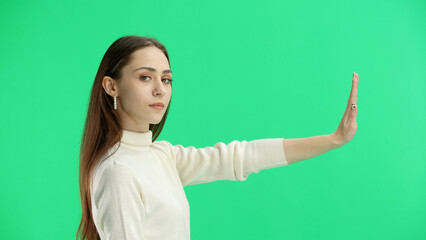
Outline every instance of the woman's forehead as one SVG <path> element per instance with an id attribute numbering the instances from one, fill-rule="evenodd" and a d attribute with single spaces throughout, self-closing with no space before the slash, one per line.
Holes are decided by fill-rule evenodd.
<path id="1" fill-rule="evenodd" d="M 145 48 L 136 50 L 136 51 L 132 53 L 132 57 L 129 65 L 131 66 L 130 70 L 133 71 L 142 67 L 145 67 L 152 68 L 158 71 L 169 70 L 169 64 L 167 59 L 163 52 L 159 49 L 155 47 L 147 47 Z"/>

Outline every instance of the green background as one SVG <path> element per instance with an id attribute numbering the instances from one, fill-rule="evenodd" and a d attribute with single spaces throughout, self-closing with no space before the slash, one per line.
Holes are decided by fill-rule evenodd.
<path id="1" fill-rule="evenodd" d="M 167 122 L 158 140 L 167 140 L 176 145 L 203 147 L 222 142 L 268 138 L 301 138 L 332 133 L 336 130 L 346 107 L 354 71 L 359 74 L 357 134 L 347 145 L 319 156 L 286 166 L 263 170 L 243 182 L 219 181 L 185 187 L 191 210 L 191 239 L 426 239 L 426 159 L 425 155 L 426 115 L 426 2 L 422 0 L 336 1 L 236 1 L 203 1 L 2 1 L 0 5 L 1 45 L 1 168 L 0 231 L 3 239 L 74 239 L 81 215 L 78 185 L 78 152 L 88 104 L 89 92 L 102 57 L 109 45 L 119 37 L 132 34 L 155 37 L 168 48 L 173 74 L 173 97 Z"/>

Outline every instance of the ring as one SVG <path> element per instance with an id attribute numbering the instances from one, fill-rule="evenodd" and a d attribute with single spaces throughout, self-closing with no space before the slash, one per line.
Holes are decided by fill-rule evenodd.
<path id="1" fill-rule="evenodd" d="M 356 108 L 354 103 L 353 105 L 352 103 L 352 109 L 354 110 Z"/>

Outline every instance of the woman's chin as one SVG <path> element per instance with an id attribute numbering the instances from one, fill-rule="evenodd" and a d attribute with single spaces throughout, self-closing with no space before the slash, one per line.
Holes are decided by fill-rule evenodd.
<path id="1" fill-rule="evenodd" d="M 160 123 L 162 119 L 160 119 L 156 121 L 152 121 L 151 124 L 159 124 Z"/>

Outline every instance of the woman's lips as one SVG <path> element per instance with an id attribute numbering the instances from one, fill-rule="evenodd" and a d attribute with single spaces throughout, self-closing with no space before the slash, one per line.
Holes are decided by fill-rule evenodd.
<path id="1" fill-rule="evenodd" d="M 157 105 L 148 105 L 151 107 L 155 109 L 160 110 L 164 108 L 163 106 Z"/>

